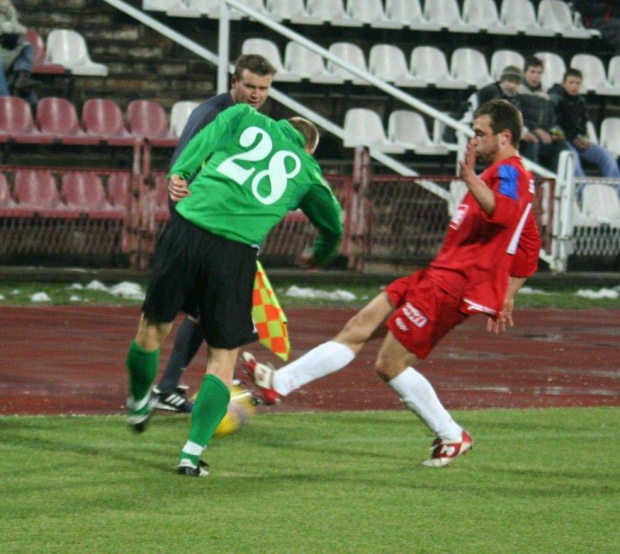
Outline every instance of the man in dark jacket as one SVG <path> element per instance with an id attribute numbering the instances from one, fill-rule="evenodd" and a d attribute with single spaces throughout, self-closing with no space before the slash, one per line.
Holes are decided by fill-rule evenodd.
<path id="1" fill-rule="evenodd" d="M 542 164 L 553 172 L 557 172 L 558 161 L 561 152 L 570 148 L 557 124 L 553 106 L 547 93 L 543 90 L 541 79 L 544 69 L 543 61 L 532 55 L 525 60 L 524 78 L 517 90 L 521 98 L 521 109 L 525 125 L 533 136 L 529 141 L 526 137 L 521 147 L 521 152 L 525 157 Z"/>
<path id="2" fill-rule="evenodd" d="M 604 177 L 620 178 L 620 172 L 615 154 L 595 143 L 587 135 L 587 123 L 589 119 L 585 99 L 579 92 L 583 79 L 581 71 L 571 68 L 566 71 L 561 85 L 556 85 L 549 91 L 551 101 L 555 108 L 558 123 L 563 129 L 570 148 L 575 154 L 575 175 L 579 177 L 585 176 L 581 163 L 581 159 L 598 166 Z"/>
<path id="3" fill-rule="evenodd" d="M 573 0 L 572 3 L 574 8 L 581 14 L 583 23 L 586 28 L 591 28 L 598 29 L 601 33 L 602 38 L 614 47 L 617 54 L 620 54 L 620 0 Z"/>

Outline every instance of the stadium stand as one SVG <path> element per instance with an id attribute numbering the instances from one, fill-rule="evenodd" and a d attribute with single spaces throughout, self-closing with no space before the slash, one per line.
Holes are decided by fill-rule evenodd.
<path id="1" fill-rule="evenodd" d="M 452 55 L 450 65 L 451 76 L 457 82 L 463 82 L 476 88 L 480 88 L 492 82 L 486 59 L 483 53 L 473 48 L 457 48 Z"/>
<path id="2" fill-rule="evenodd" d="M 45 49 L 45 45 L 41 36 L 36 30 L 30 28 L 27 29 L 26 38 L 34 47 L 33 73 L 54 74 L 63 74 L 66 72 L 66 68 L 62 65 L 50 62 L 47 58 L 47 54 Z"/>
<path id="3" fill-rule="evenodd" d="M 433 46 L 417 46 L 411 51 L 410 66 L 410 72 L 412 76 L 425 82 L 427 86 L 433 86 L 438 88 L 455 89 L 467 89 L 468 85 L 463 81 L 458 81 L 451 75 L 447 59 L 444 53 L 440 48 Z"/>
<path id="4" fill-rule="evenodd" d="M 243 54 L 253 53 L 262 55 L 270 61 L 277 71 L 274 77 L 274 82 L 298 82 L 302 79 L 298 73 L 289 73 L 284 66 L 280 52 L 276 44 L 268 39 L 256 38 L 250 38 L 243 41 L 242 50 Z"/>
<path id="5" fill-rule="evenodd" d="M 382 4 L 381 0 L 348 0 L 347 5 L 347 13 L 350 18 L 354 20 L 358 20 L 365 24 L 377 29 L 397 29 L 402 27 L 402 23 L 398 21 L 387 17 Z"/>
<path id="6" fill-rule="evenodd" d="M 341 58 L 351 65 L 364 71 L 368 70 L 364 53 L 362 49 L 359 45 L 349 42 L 337 42 L 330 45 L 328 49 L 330 53 Z M 368 84 L 365 80 L 351 73 L 347 70 L 331 61 L 327 61 L 327 70 L 333 74 L 341 76 L 345 81 L 349 81 L 356 85 L 364 85 Z"/>
<path id="7" fill-rule="evenodd" d="M 407 60 L 402 50 L 397 46 L 390 44 L 377 44 L 371 47 L 369 58 L 369 70 L 372 74 L 381 79 L 394 84 L 398 87 L 422 87 L 426 86 L 425 81 L 419 78 L 415 78 L 410 72 L 407 64 Z"/>
<path id="8" fill-rule="evenodd" d="M 613 96 L 620 95 L 620 87 L 611 85 L 608 80 L 605 68 L 603 62 L 598 56 L 591 54 L 576 54 L 571 58 L 570 65 L 571 68 L 579 69 L 583 75 L 583 80 L 582 93 L 591 92 L 602 95 L 611 95 Z"/>
<path id="9" fill-rule="evenodd" d="M 573 16 L 567 3 L 561 0 L 540 0 L 537 18 L 539 26 L 544 29 L 550 29 L 566 38 L 589 39 L 592 35 L 590 31 L 580 26 L 576 26 L 573 20 Z"/>
<path id="10" fill-rule="evenodd" d="M 4 173 L 0 173 L 0 215 L 5 217 L 6 213 L 1 210 L 4 208 L 12 208 L 16 206 L 16 204 L 12 196 L 6 177 Z"/>
<path id="11" fill-rule="evenodd" d="M 441 25 L 434 23 L 428 21 L 424 15 L 421 5 L 420 0 L 387 0 L 386 7 L 386 16 L 389 20 L 396 21 L 400 21 L 404 27 L 412 30 L 433 31 L 440 31 Z"/>
<path id="12" fill-rule="evenodd" d="M 124 215 L 114 210 L 107 200 L 106 193 L 99 175 L 92 171 L 68 171 L 62 174 L 61 183 L 60 199 L 66 204 L 68 208 L 80 213 L 80 215 L 95 219 L 113 219 L 120 218 Z"/>
<path id="13" fill-rule="evenodd" d="M 507 49 L 501 49 L 493 52 L 490 62 L 490 75 L 493 80 L 496 81 L 500 80 L 501 74 L 506 67 L 511 65 L 517 67 L 522 70 L 524 66 L 524 56 L 520 53 L 516 51 Z"/>
<path id="14" fill-rule="evenodd" d="M 354 19 L 347 14 L 343 0 L 307 0 L 307 11 L 310 16 L 320 19 L 324 23 L 329 23 L 334 26 L 361 27 L 362 23 L 360 20 Z"/>
<path id="15" fill-rule="evenodd" d="M 590 183 L 585 186 L 582 193 L 582 199 L 583 211 L 585 215 L 595 218 L 601 223 L 608 225 L 613 228 L 620 229 L 620 200 L 616 191 L 613 187 L 603 184 Z"/>
<path id="16" fill-rule="evenodd" d="M 61 201 L 56 181 L 50 169 L 20 169 L 15 172 L 14 183 L 14 197 L 17 204 L 15 215 L 21 217 L 32 217 L 36 215 L 43 218 L 76 218 L 80 215 L 75 211 L 70 209 Z"/>
<path id="17" fill-rule="evenodd" d="M 557 53 L 546 51 L 537 51 L 534 55 L 543 61 L 544 69 L 541 80 L 543 88 L 547 90 L 555 84 L 562 84 L 564 74 L 567 68 L 564 59 Z"/>
<path id="18" fill-rule="evenodd" d="M 311 16 L 307 11 L 303 0 L 267 0 L 265 7 L 266 11 L 271 17 L 277 21 L 283 21 L 295 24 L 320 25 L 322 22 L 320 18 Z"/>
<path id="19" fill-rule="evenodd" d="M 530 0 L 503 0 L 501 5 L 500 16 L 500 21 L 506 29 L 509 29 L 515 33 L 523 34 L 529 37 L 551 37 L 555 35 L 554 30 L 542 28 L 538 22 L 535 9 Z"/>

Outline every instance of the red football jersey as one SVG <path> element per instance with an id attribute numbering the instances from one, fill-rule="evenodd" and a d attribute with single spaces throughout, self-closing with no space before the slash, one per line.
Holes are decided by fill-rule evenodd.
<path id="1" fill-rule="evenodd" d="M 453 215 L 442 248 L 429 267 L 428 276 L 446 291 L 463 300 L 461 311 L 468 313 L 484 312 L 493 317 L 502 309 L 510 274 L 514 277 L 528 277 L 536 271 L 541 241 L 532 210 L 534 187 L 532 176 L 523 166 L 519 155 L 494 163 L 479 176 L 495 194 L 495 211 L 489 216 L 481 209 L 471 193 L 467 193 Z"/>

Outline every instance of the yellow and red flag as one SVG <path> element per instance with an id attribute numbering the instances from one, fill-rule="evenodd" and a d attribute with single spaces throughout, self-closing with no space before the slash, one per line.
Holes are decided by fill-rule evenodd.
<path id="1" fill-rule="evenodd" d="M 257 260 L 257 270 L 254 284 L 252 317 L 256 326 L 259 337 L 259 342 L 269 350 L 285 361 L 290 358 L 290 342 L 287 327 L 287 318 L 278 301 L 274 291 L 261 263 Z"/>

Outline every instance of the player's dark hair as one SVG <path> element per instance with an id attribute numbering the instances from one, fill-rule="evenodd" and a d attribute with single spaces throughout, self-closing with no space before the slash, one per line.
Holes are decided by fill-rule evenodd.
<path id="1" fill-rule="evenodd" d="M 564 73 L 563 80 L 564 81 L 569 77 L 576 77 L 582 80 L 583 80 L 583 76 L 582 72 L 578 69 L 574 68 L 570 68 Z"/>
<path id="2" fill-rule="evenodd" d="M 540 67 L 544 69 L 544 62 L 539 58 L 533 55 L 526 57 L 524 63 L 524 73 L 530 67 Z"/>
<path id="3" fill-rule="evenodd" d="M 288 119 L 289 123 L 298 131 L 302 134 L 305 140 L 305 146 L 311 146 L 314 150 L 318 144 L 319 138 L 319 132 L 315 125 L 310 120 L 297 116 Z"/>
<path id="4" fill-rule="evenodd" d="M 505 130 L 511 131 L 511 143 L 513 147 L 518 148 L 523 128 L 523 121 L 521 112 L 511 103 L 502 99 L 495 99 L 484 103 L 475 110 L 474 119 L 484 115 L 488 115 L 490 119 L 490 125 L 495 135 Z"/>
<path id="5" fill-rule="evenodd" d="M 275 67 L 264 57 L 262 55 L 254 54 L 245 54 L 236 59 L 235 66 L 234 76 L 237 80 L 241 79 L 243 71 L 247 70 L 252 73 L 262 77 L 268 75 L 275 75 L 277 71 Z"/>

